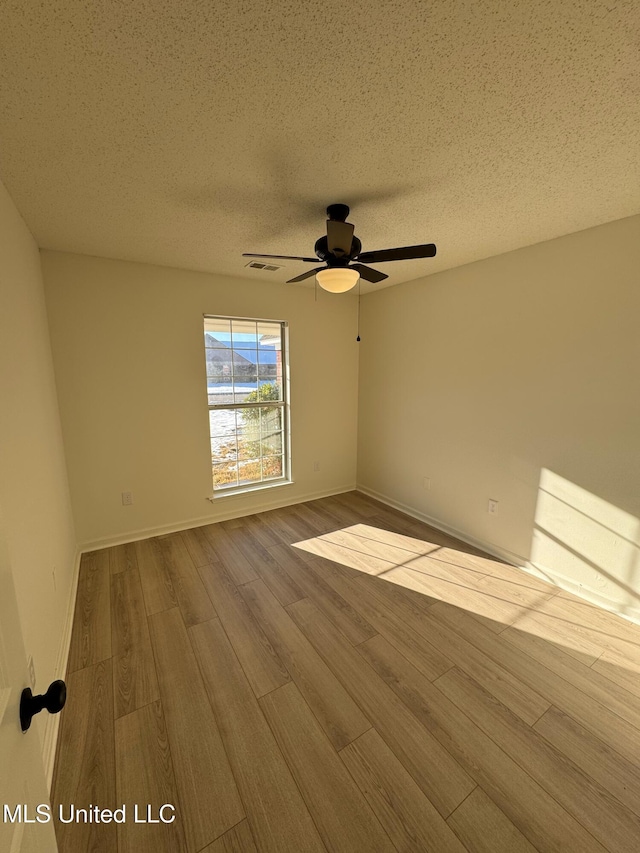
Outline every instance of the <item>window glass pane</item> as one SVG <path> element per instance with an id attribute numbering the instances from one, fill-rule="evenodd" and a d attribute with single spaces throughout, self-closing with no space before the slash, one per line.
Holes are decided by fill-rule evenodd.
<path id="1" fill-rule="evenodd" d="M 245 350 L 255 350 L 259 347 L 255 335 L 251 336 L 241 335 L 235 336 L 234 334 L 232 342 L 232 348 L 236 351 L 241 351 L 244 355 Z"/>
<path id="2" fill-rule="evenodd" d="M 251 459 L 255 460 L 260 458 L 260 441 L 243 440 L 238 443 L 238 458 L 241 460 L 247 460 Z"/>
<path id="3" fill-rule="evenodd" d="M 207 317 L 204 322 L 205 340 L 209 334 L 214 338 L 222 340 L 228 343 L 230 342 L 231 330 L 231 322 L 229 319 L 219 318 L 211 318 Z"/>
<path id="4" fill-rule="evenodd" d="M 214 489 L 234 488 L 284 477 L 285 469 L 284 396 L 285 380 L 282 359 L 283 324 L 276 322 L 214 318 L 205 318 L 205 347 L 208 402 L 210 406 L 225 406 L 209 410 L 209 421 Z"/>
<path id="5" fill-rule="evenodd" d="M 252 441 L 252 425 L 250 420 L 246 416 L 251 414 L 251 410 L 241 409 L 243 410 L 237 410 L 237 418 L 236 435 L 238 442 L 245 441 Z"/>
<path id="6" fill-rule="evenodd" d="M 266 357 L 269 356 L 275 361 L 277 353 L 281 351 L 281 329 L 279 325 L 268 330 L 265 324 L 260 324 L 257 331 L 258 348 Z"/>
<path id="7" fill-rule="evenodd" d="M 227 361 L 222 351 L 218 350 L 206 350 L 206 365 L 207 377 L 215 379 L 222 376 L 222 367 Z"/>
<path id="8" fill-rule="evenodd" d="M 251 459 L 238 462 L 238 476 L 239 484 L 247 484 L 261 480 L 261 464 L 260 459 Z"/>
<path id="9" fill-rule="evenodd" d="M 233 373 L 232 352 L 229 348 L 211 348 L 205 347 L 207 379 L 207 384 L 216 384 L 220 385 L 230 381 Z"/>
<path id="10" fill-rule="evenodd" d="M 215 462 L 234 470 L 238 457 L 238 451 L 236 441 L 220 442 L 215 457 L 211 457 Z"/>
<path id="11" fill-rule="evenodd" d="M 258 401 L 258 386 L 255 376 L 252 381 L 242 382 L 234 381 L 234 400 L 238 403 L 252 403 Z"/>
<path id="12" fill-rule="evenodd" d="M 232 348 L 236 351 L 240 351 L 244 354 L 244 350 L 251 350 L 256 351 L 258 345 L 257 340 L 256 324 L 255 321 L 250 322 L 240 321 L 232 321 Z M 257 358 L 255 356 L 253 361 L 256 362 Z"/>
<path id="13" fill-rule="evenodd" d="M 207 385 L 208 401 L 208 405 L 219 405 L 234 402 L 233 395 L 233 388 L 230 380 L 216 379 L 212 377 L 208 377 Z"/>
<path id="14" fill-rule="evenodd" d="M 234 374 L 234 386 L 237 386 L 236 390 L 241 391 L 245 386 L 249 385 L 253 386 L 248 391 L 254 390 L 257 386 L 257 368 L 252 364 L 250 367 L 238 374 L 239 373 Z"/>
<path id="15" fill-rule="evenodd" d="M 238 453 L 236 414 L 235 410 L 216 410 L 210 412 L 210 437 L 212 460 L 223 465 L 227 469 L 235 463 Z"/>
<path id="16" fill-rule="evenodd" d="M 261 456 L 283 455 L 283 433 L 280 432 L 276 432 L 266 436 L 261 436 L 260 444 Z"/>
<path id="17" fill-rule="evenodd" d="M 263 479 L 265 480 L 283 477 L 283 461 L 281 456 L 276 457 L 265 457 L 262 461 L 262 465 Z"/>
<path id="18" fill-rule="evenodd" d="M 261 381 L 265 382 L 266 381 L 275 382 L 279 380 L 277 364 L 264 364 L 259 361 L 257 366 L 258 376 Z"/>
<path id="19" fill-rule="evenodd" d="M 234 346 L 237 346 L 237 341 L 243 338 L 253 338 L 254 343 L 253 345 L 255 349 L 255 341 L 257 334 L 257 322 L 253 320 L 232 319 L 232 333 L 234 341 Z"/>
<path id="20" fill-rule="evenodd" d="M 271 433 L 283 430 L 282 416 L 283 412 L 281 407 L 270 406 L 272 407 L 262 407 L 256 410 L 252 410 L 260 413 L 260 426 L 261 434 L 265 436 Z"/>
<path id="21" fill-rule="evenodd" d="M 232 486 L 236 486 L 238 482 L 237 471 L 237 467 L 235 463 L 221 463 L 213 462 L 212 467 L 214 489 Z"/>
<path id="22" fill-rule="evenodd" d="M 271 400 L 276 401 L 282 401 L 282 387 L 277 382 L 273 381 L 267 382 L 261 381 L 258 393 L 258 400 L 265 401 Z"/>
<path id="23" fill-rule="evenodd" d="M 221 336 L 215 336 L 211 333 L 205 333 L 205 347 L 209 349 L 230 349 L 231 347 L 229 339 Z"/>
<path id="24" fill-rule="evenodd" d="M 274 345 L 273 339 L 263 336 L 258 338 L 257 349 L 258 349 L 261 362 L 275 364 L 279 359 L 280 349 Z"/>
<path id="25" fill-rule="evenodd" d="M 255 388 L 257 380 L 257 366 L 255 358 L 255 350 L 248 350 L 237 353 L 234 349 L 233 354 L 233 370 L 234 384 L 241 385 L 252 382 Z"/>
<path id="26" fill-rule="evenodd" d="M 255 347 L 251 349 L 238 350 L 234 348 L 230 354 L 232 363 L 234 368 L 234 372 L 238 372 L 242 369 L 256 369 L 257 361 L 257 355 Z"/>
<path id="27" fill-rule="evenodd" d="M 282 328 L 282 324 L 278 322 L 258 321 L 257 324 L 257 334 L 259 338 L 268 338 L 272 340 L 272 344 L 275 345 L 280 346 Z"/>
<path id="28" fill-rule="evenodd" d="M 210 436 L 228 437 L 236 434 L 236 410 L 232 409 L 217 409 L 209 411 Z"/>

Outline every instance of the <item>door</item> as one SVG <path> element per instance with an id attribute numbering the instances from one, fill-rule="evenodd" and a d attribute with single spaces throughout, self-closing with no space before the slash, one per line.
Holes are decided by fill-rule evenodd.
<path id="1" fill-rule="evenodd" d="M 23 688 L 28 686 L 27 664 L 11 569 L 4 532 L 2 510 L 0 506 L 0 810 L 0 850 L 7 853 L 56 853 L 57 849 L 54 830 L 54 817 L 49 807 L 49 799 L 37 729 L 33 724 L 25 734 L 21 730 L 19 715 L 20 696 Z"/>

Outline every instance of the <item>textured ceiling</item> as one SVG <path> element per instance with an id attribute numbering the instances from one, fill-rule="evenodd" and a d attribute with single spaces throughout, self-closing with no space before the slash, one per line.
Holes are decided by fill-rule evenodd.
<path id="1" fill-rule="evenodd" d="M 380 264 L 391 285 L 640 212 L 640 4 L 635 0 L 487 0 L 392 0 L 378 3 L 335 0 L 105 0 L 3 0 L 0 13 L 0 175 L 41 247 L 279 281 L 295 276 L 309 267 L 292 261 L 275 274 L 246 270 L 242 251 L 309 255 L 324 230 L 326 204 L 346 202 L 364 251 L 432 241 L 439 247 L 436 259 Z"/>

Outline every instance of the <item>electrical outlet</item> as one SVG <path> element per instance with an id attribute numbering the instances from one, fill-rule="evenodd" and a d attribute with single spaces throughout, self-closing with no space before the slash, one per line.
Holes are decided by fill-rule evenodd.
<path id="1" fill-rule="evenodd" d="M 314 473 L 315 472 L 319 472 L 320 470 L 320 462 L 318 461 L 314 461 L 313 466 Z"/>
<path id="2" fill-rule="evenodd" d="M 122 506 L 129 506 L 133 504 L 133 497 L 131 492 L 123 492 L 121 496 L 122 498 Z"/>
<path id="3" fill-rule="evenodd" d="M 28 673 L 31 690 L 34 691 L 36 682 L 35 669 L 34 662 L 32 656 L 29 656 L 28 661 Z"/>
<path id="4" fill-rule="evenodd" d="M 497 512 L 498 505 L 498 501 L 494 499 L 489 499 L 488 504 L 488 513 L 491 514 L 496 514 Z"/>
<path id="5" fill-rule="evenodd" d="M 431 489 L 431 479 L 428 477 L 423 477 L 423 487 L 426 491 Z"/>

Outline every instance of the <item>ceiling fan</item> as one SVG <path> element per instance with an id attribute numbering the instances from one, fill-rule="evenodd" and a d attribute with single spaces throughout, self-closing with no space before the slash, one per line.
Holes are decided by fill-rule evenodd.
<path id="1" fill-rule="evenodd" d="M 354 234 L 354 226 L 346 221 L 350 208 L 344 204 L 331 204 L 327 209 L 327 236 L 319 238 L 313 248 L 318 258 L 244 253 L 243 257 L 278 259 L 284 259 L 315 263 L 318 259 L 324 262 L 325 266 L 315 268 L 291 279 L 286 283 L 295 283 L 315 275 L 318 284 L 326 290 L 336 293 L 349 291 L 357 283 L 360 277 L 369 282 L 377 283 L 389 277 L 385 274 L 365 265 L 366 262 L 378 263 L 391 261 L 435 257 L 437 248 L 434 243 L 365 252 L 361 252 L 361 242 Z"/>

